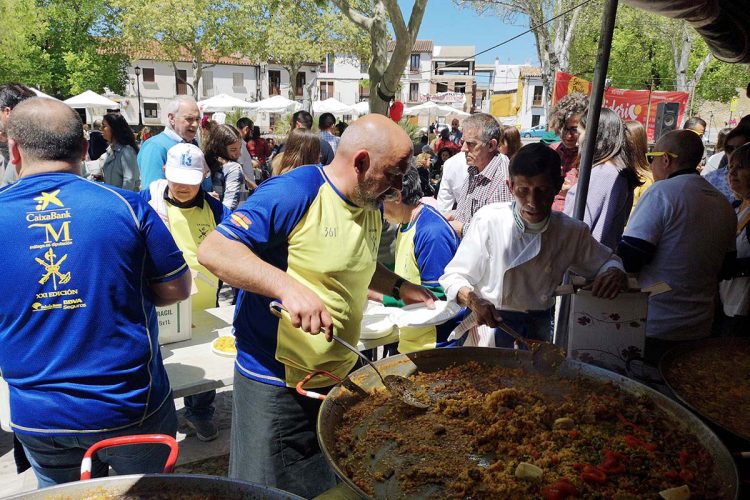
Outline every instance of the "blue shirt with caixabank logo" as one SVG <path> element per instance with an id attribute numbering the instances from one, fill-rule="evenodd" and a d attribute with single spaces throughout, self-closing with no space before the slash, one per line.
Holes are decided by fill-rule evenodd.
<path id="1" fill-rule="evenodd" d="M 7 236 L 0 260 L 4 297 L 0 304 L 0 370 L 10 389 L 11 421 L 15 432 L 48 436 L 103 432 L 135 425 L 158 410 L 171 394 L 158 345 L 158 323 L 147 283 L 173 280 L 188 270 L 183 258 L 160 218 L 138 194 L 92 182 L 70 173 L 45 173 L 26 177 L 0 190 L 0 232 Z"/>

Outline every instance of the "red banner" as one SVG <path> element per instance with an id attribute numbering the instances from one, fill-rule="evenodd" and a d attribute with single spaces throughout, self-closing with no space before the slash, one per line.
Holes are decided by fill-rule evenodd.
<path id="1" fill-rule="evenodd" d="M 605 90 L 604 106 L 613 110 L 624 120 L 637 120 L 646 126 L 649 141 L 653 140 L 657 112 L 659 103 L 672 102 L 679 102 L 678 124 L 682 123 L 689 96 L 688 92 L 678 91 L 665 91 L 631 90 L 611 88 Z M 591 90 L 591 82 L 563 72 L 557 72 L 556 74 L 553 98 L 553 104 L 566 95 L 573 92 L 580 92 L 590 96 Z"/>

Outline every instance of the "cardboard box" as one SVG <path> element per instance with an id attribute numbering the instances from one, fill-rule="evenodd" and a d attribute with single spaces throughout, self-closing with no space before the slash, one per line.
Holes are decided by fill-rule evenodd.
<path id="1" fill-rule="evenodd" d="M 191 339 L 192 335 L 192 304 L 191 297 L 185 300 L 169 306 L 161 307 L 156 307 L 156 311 L 159 327 L 159 344 L 162 345 Z"/>
<path id="2" fill-rule="evenodd" d="M 645 328 L 649 293 L 641 290 L 622 292 L 614 300 L 595 298 L 589 290 L 580 290 L 572 296 L 570 309 L 567 352 L 570 358 L 625 374 L 625 364 L 629 359 L 642 357 L 645 345 Z"/>

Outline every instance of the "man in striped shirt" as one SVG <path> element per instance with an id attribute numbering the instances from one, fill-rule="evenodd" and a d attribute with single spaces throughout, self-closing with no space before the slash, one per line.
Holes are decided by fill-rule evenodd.
<path id="1" fill-rule="evenodd" d="M 508 158 L 499 152 L 498 147 L 502 138 L 501 126 L 491 115 L 483 113 L 477 113 L 464 120 L 462 143 L 461 151 L 465 153 L 468 170 L 468 177 L 461 188 L 457 203 L 457 208 L 446 216 L 459 235 L 463 236 L 467 230 L 472 217 L 481 207 L 491 203 L 514 201 L 507 185 L 508 173 Z"/>

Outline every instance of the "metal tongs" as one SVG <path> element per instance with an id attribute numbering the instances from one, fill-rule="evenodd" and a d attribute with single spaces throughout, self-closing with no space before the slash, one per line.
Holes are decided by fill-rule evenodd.
<path id="1" fill-rule="evenodd" d="M 528 350 L 532 352 L 532 364 L 536 370 L 543 374 L 548 375 L 554 373 L 564 360 L 564 353 L 562 349 L 550 343 L 538 341 L 530 342 L 523 337 L 511 327 L 507 323 L 503 322 L 498 325 L 499 328 L 505 331 L 509 334 L 520 344 L 524 345 Z M 464 333 L 474 327 L 478 326 L 477 313 L 472 311 L 458 326 L 451 334 L 448 339 L 460 338 Z"/>
<path id="2" fill-rule="evenodd" d="M 432 400 L 425 388 L 414 383 L 405 377 L 398 375 L 389 374 L 384 377 L 372 362 L 355 347 L 336 335 L 332 334 L 332 339 L 358 356 L 374 370 L 384 385 L 391 395 L 396 397 L 406 404 L 417 408 L 424 409 L 428 408 L 432 405 Z M 281 303 L 277 301 L 272 301 L 269 305 L 270 311 L 279 318 L 284 318 L 291 321 L 289 313 Z M 326 333 L 322 329 L 320 333 Z"/>
<path id="3" fill-rule="evenodd" d="M 509 334 L 519 343 L 524 345 L 528 350 L 532 352 L 532 364 L 536 370 L 545 375 L 551 375 L 560 367 L 564 360 L 564 354 L 562 349 L 549 342 L 538 341 L 532 343 L 523 337 L 511 327 L 507 323 L 503 322 L 498 327 Z"/>

